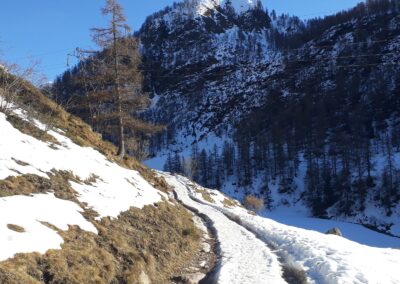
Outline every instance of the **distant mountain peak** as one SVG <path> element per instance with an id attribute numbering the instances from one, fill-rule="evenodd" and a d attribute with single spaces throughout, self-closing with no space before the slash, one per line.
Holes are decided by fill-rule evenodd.
<path id="1" fill-rule="evenodd" d="M 257 6 L 258 0 L 197 0 L 197 11 L 200 15 L 204 15 L 208 12 L 207 11 L 215 9 L 217 7 L 224 7 L 230 4 L 235 11 L 235 12 L 239 14 L 243 13 Z"/>

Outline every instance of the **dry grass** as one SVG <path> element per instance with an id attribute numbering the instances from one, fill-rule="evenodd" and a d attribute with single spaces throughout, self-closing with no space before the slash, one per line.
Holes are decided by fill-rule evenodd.
<path id="1" fill-rule="evenodd" d="M 66 232 L 60 232 L 65 241 L 61 250 L 49 250 L 45 255 L 31 254 L 21 254 L 10 260 L 0 263 L 0 283 L 8 284 L 23 283 L 138 283 L 139 276 L 144 273 L 155 283 L 165 283 L 174 276 L 175 272 L 187 262 L 199 247 L 200 234 L 195 226 L 189 213 L 179 205 L 173 205 L 166 203 L 161 203 L 156 206 L 146 206 L 143 210 L 132 209 L 124 213 L 116 220 L 105 218 L 95 224 L 99 231 L 99 235 L 82 231 L 76 227 L 72 227 Z"/>
<path id="2" fill-rule="evenodd" d="M 86 208 L 83 215 L 94 224 L 99 231 L 98 235 L 83 231 L 76 227 L 71 227 L 67 232 L 59 231 L 65 242 L 62 246 L 62 250 L 50 250 L 45 255 L 31 254 L 21 254 L 10 260 L 0 263 L 0 283 L 8 284 L 21 283 L 137 283 L 140 275 L 146 275 L 155 283 L 166 283 L 180 269 L 185 265 L 200 247 L 200 233 L 193 223 L 192 217 L 184 208 L 177 204 L 173 205 L 165 202 L 152 206 L 147 206 L 142 210 L 133 208 L 121 214 L 118 219 L 104 218 L 100 221 L 95 221 L 97 213 Z M 70 200 L 85 208 L 85 204 L 80 203 L 77 198 L 76 193 L 69 185 L 70 180 L 83 183 L 70 172 L 60 171 L 52 171 L 49 175 L 50 179 L 45 178 L 34 175 L 25 175 L 9 178 L 0 182 L 0 196 L 21 195 L 30 195 L 34 193 L 46 193 L 52 191 L 58 198 Z M 59 230 L 50 224 L 43 224 L 55 230 Z M 91 181 L 97 178 L 93 176 Z"/>
<path id="3" fill-rule="evenodd" d="M 246 209 L 251 210 L 257 212 L 261 210 L 263 208 L 264 204 L 263 200 L 256 197 L 252 195 L 247 195 L 249 196 L 246 196 L 244 201 L 244 205 Z"/>
<path id="4" fill-rule="evenodd" d="M 70 172 L 64 171 L 56 171 L 54 170 L 48 174 L 50 179 L 31 174 L 10 177 L 4 180 L 0 180 L 0 197 L 5 197 L 19 195 L 29 196 L 33 194 L 46 194 L 52 191 L 57 198 L 72 201 L 78 204 L 84 209 L 87 205 L 82 203 L 77 199 L 77 194 L 70 185 L 68 181 L 73 181 L 83 183 L 79 179 Z M 84 214 L 86 218 L 93 218 L 98 216 L 97 213 L 89 208 L 86 208 Z"/>
<path id="5" fill-rule="evenodd" d="M 18 129 L 21 132 L 44 142 L 50 143 L 53 144 L 59 144 L 57 140 L 46 132 L 40 129 L 31 122 L 23 119 L 16 115 L 8 115 L 7 117 L 7 121 L 8 121 L 12 124 L 14 128 Z"/>
<path id="6" fill-rule="evenodd" d="M 85 183 L 87 185 L 92 185 L 102 180 L 100 177 L 94 174 L 91 174 L 88 178 L 83 181 L 83 183 Z"/>
<path id="7" fill-rule="evenodd" d="M 32 174 L 28 174 L 24 175 L 8 177 L 8 178 L 4 180 L 0 180 L 0 197 L 12 196 L 17 195 L 24 195 L 28 196 L 33 194 L 53 192 L 57 198 L 78 202 L 77 196 L 75 191 L 71 188 L 68 181 L 77 179 L 71 173 L 63 171 L 52 171 L 49 175 L 49 179 Z"/>
<path id="8" fill-rule="evenodd" d="M 114 161 L 118 163 L 119 165 L 124 167 L 128 169 L 132 169 L 138 171 L 143 178 L 153 186 L 161 191 L 165 192 L 167 193 L 172 191 L 171 187 L 168 184 L 163 177 L 160 177 L 155 174 L 152 170 L 140 163 L 138 161 L 131 157 L 127 157 L 122 160 L 121 160 L 116 157 L 112 157 Z"/>
<path id="9" fill-rule="evenodd" d="M 215 201 L 212 197 L 210 193 L 207 191 L 202 189 L 196 188 L 195 190 L 196 192 L 201 194 L 203 199 L 208 202 L 211 203 L 215 203 Z"/>
<path id="10" fill-rule="evenodd" d="M 223 201 L 224 208 L 225 207 L 227 208 L 240 207 L 240 205 L 237 201 L 227 198 L 226 197 Z"/>
<path id="11" fill-rule="evenodd" d="M 100 135 L 92 131 L 90 126 L 85 123 L 80 119 L 68 113 L 61 107 L 42 93 L 34 86 L 31 83 L 24 81 L 20 88 L 21 90 L 15 98 L 15 103 L 23 109 L 28 110 L 30 115 L 52 128 L 57 128 L 63 130 L 70 139 L 79 145 L 91 147 L 96 149 L 106 155 L 115 155 L 116 151 L 115 147 L 110 143 L 103 141 Z"/>
<path id="12" fill-rule="evenodd" d="M 133 158 L 129 157 L 122 160 L 116 156 L 117 150 L 115 146 L 109 142 L 103 141 L 101 135 L 92 131 L 91 127 L 80 119 L 67 112 L 60 106 L 40 92 L 35 86 L 28 82 L 23 82 L 15 103 L 23 109 L 29 109 L 29 113 L 37 119 L 55 129 L 60 129 L 65 132 L 65 135 L 78 145 L 86 147 L 92 147 L 107 157 L 109 160 L 129 169 L 137 170 L 147 181 L 160 190 L 167 192 L 171 190 L 163 178 L 156 177 L 154 173 L 148 168 L 141 164 Z M 38 132 L 39 129 L 21 125 L 21 129 L 26 129 L 23 131 L 32 131 L 35 133 L 28 134 L 46 141 L 54 143 L 54 138 L 46 133 Z"/>
<path id="13" fill-rule="evenodd" d="M 7 228 L 13 231 L 20 233 L 24 233 L 25 231 L 25 229 L 24 228 L 14 224 L 7 224 Z"/>
<path id="14" fill-rule="evenodd" d="M 76 227 L 72 227 L 66 232 L 59 232 L 65 241 L 61 250 L 51 250 L 43 255 L 35 254 L 21 254 L 0 264 L 0 284 L 39 283 L 138 283 L 138 279 L 147 275 L 153 283 L 165 283 L 191 259 L 200 246 L 200 234 L 194 224 L 191 216 L 181 205 L 164 202 L 153 206 L 147 206 L 141 210 L 132 208 L 115 219 L 104 218 L 100 221 L 95 221 L 97 213 L 86 208 L 84 214 L 87 219 L 94 223 L 99 231 L 98 235 L 83 231 Z M 149 169 L 131 158 L 121 160 L 116 157 L 116 147 L 110 143 L 103 141 L 100 135 L 93 132 L 89 126 L 80 119 L 66 112 L 32 85 L 26 82 L 16 101 L 17 105 L 24 109 L 30 109 L 30 114 L 42 122 L 62 130 L 75 144 L 94 148 L 106 156 L 109 160 L 127 168 L 137 170 L 150 183 L 157 188 L 166 192 L 171 190 L 163 178 L 159 178 Z M 70 186 L 68 181 L 92 183 L 99 178 L 94 176 L 85 181 L 81 181 L 70 172 L 52 171 L 48 179 L 33 175 L 23 175 L 0 181 L 0 197 L 16 195 L 30 195 L 34 193 L 46 193 L 52 191 L 56 197 L 73 201 L 85 209 L 85 204 L 79 203 L 76 193 Z M 30 135 L 50 139 L 30 126 L 23 125 L 19 127 Z M 15 124 L 22 123 L 16 120 Z M 54 229 L 50 224 L 45 224 Z"/>

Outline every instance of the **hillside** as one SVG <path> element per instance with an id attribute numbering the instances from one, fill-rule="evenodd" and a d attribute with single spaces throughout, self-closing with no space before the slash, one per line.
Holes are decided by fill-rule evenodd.
<path id="1" fill-rule="evenodd" d="M 355 225 L 356 234 L 343 237 L 287 226 L 256 215 L 257 207 L 245 209 L 241 204 L 218 191 L 205 188 L 181 176 L 152 171 L 129 158 L 122 160 L 115 158 L 115 147 L 105 142 L 83 122 L 65 111 L 41 94 L 34 86 L 24 81 L 19 95 L 0 112 L 0 128 L 3 134 L 0 144 L 0 283 L 140 283 L 215 283 L 226 284 L 303 283 L 399 283 L 400 275 L 396 270 L 400 256 L 398 239 L 384 236 Z M 355 235 L 365 235 L 389 248 L 380 248 L 364 245 L 351 240 Z"/>
<path id="2" fill-rule="evenodd" d="M 101 140 L 99 135 L 91 131 L 90 127 L 77 118 L 67 113 L 40 93 L 34 86 L 24 82 L 21 88 L 23 92 L 13 102 L 0 110 L 0 127 L 1 131 L 0 150 L 0 259 L 0 283 L 163 283 L 181 275 L 188 264 L 197 254 L 201 232 L 192 220 L 192 215 L 170 197 L 170 191 L 165 181 L 135 161 L 128 159 L 123 161 L 114 158 L 116 151 L 114 146 Z M 1 96 L 0 106 L 5 98 Z"/>

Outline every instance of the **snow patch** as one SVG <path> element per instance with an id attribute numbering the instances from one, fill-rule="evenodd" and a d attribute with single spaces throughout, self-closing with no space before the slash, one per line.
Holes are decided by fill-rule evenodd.
<path id="1" fill-rule="evenodd" d="M 52 194 L 39 194 L 32 196 L 13 196 L 0 199 L 0 261 L 8 259 L 17 253 L 28 253 L 35 252 L 44 253 L 49 249 L 61 249 L 60 245 L 63 243 L 63 239 L 53 230 L 40 222 L 46 222 L 51 224 L 62 230 L 68 230 L 68 225 L 78 225 L 82 230 L 97 233 L 96 228 L 82 216 L 82 208 L 73 202 L 59 199 Z M 24 232 L 17 232 L 8 228 L 7 225 L 16 225 L 24 229 Z"/>

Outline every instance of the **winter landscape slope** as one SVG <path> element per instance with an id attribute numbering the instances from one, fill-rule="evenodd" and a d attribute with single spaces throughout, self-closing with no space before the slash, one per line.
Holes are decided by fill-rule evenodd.
<path id="1" fill-rule="evenodd" d="M 182 177 L 160 172 L 156 174 L 130 159 L 123 161 L 116 159 L 114 146 L 104 142 L 84 123 L 64 111 L 42 95 L 32 85 L 26 84 L 24 91 L 14 104 L 0 111 L 0 127 L 2 135 L 0 142 L 0 234 L 0 283 L 180 283 L 182 269 L 197 256 L 201 231 L 193 223 L 193 214 L 208 221 L 217 243 L 217 264 L 207 276 L 211 283 L 291 283 L 289 279 L 314 283 L 399 283 L 400 275 L 396 269 L 400 260 L 400 251 L 396 249 L 381 249 L 365 246 L 345 239 L 283 225 L 245 210 L 239 202 L 228 198 L 218 191 L 206 189 Z"/>
<path id="2" fill-rule="evenodd" d="M 134 160 L 127 159 L 123 161 L 115 158 L 115 148 L 104 141 L 83 122 L 67 113 L 44 96 L 29 83 L 25 83 L 14 102 L 0 105 L 7 106 L 0 110 L 0 260 L 0 283 L 150 283 L 163 283 L 179 275 L 181 269 L 195 256 L 199 246 L 199 230 L 195 225 L 190 214 L 168 197 L 168 185 Z"/>
<path id="3" fill-rule="evenodd" d="M 364 2 L 354 8 L 325 18 L 306 21 L 264 9 L 259 1 L 215 1 L 183 0 L 149 16 L 136 35 L 141 38 L 145 87 L 153 98 L 151 107 L 143 116 L 146 120 L 166 125 L 167 130 L 150 141 L 148 165 L 153 168 L 181 173 L 210 188 L 216 188 L 242 201 L 246 195 L 252 194 L 264 200 L 266 211 L 301 211 L 303 215 L 335 219 L 362 224 L 376 230 L 398 236 L 400 219 L 399 100 L 400 19 L 396 1 L 385 0 Z M 82 97 L 82 91 L 73 78 L 80 75 L 76 67 L 59 77 L 53 87 L 61 103 Z M 72 108 L 68 110 L 83 118 L 87 117 L 85 110 Z"/>
<path id="4" fill-rule="evenodd" d="M 147 87 L 154 96 L 152 108 L 148 113 L 148 120 L 168 125 L 167 132 L 154 139 L 150 148 L 151 158 L 146 163 L 151 167 L 184 174 L 209 187 L 216 188 L 243 201 L 244 196 L 252 194 L 264 199 L 267 209 L 300 208 L 303 214 L 360 223 L 399 237 L 400 212 L 398 127 L 399 123 L 399 89 L 400 19 L 393 1 L 371 1 L 348 11 L 319 20 L 304 22 L 295 17 L 279 16 L 256 5 L 239 12 L 224 2 L 195 17 L 187 17 L 187 7 L 195 7 L 186 0 L 149 17 L 139 33 L 143 43 L 144 71 L 148 80 Z"/>

